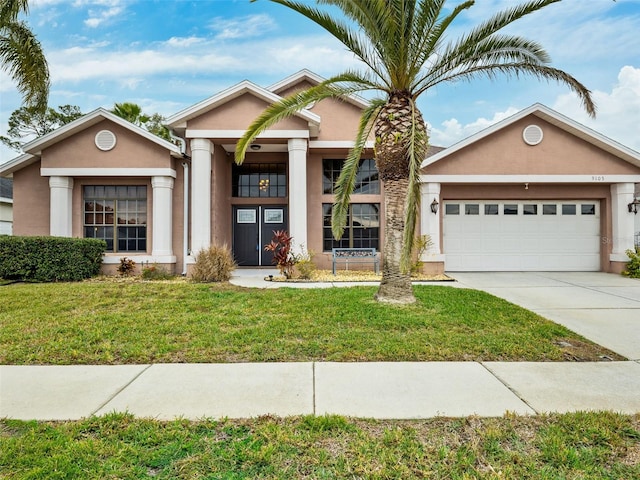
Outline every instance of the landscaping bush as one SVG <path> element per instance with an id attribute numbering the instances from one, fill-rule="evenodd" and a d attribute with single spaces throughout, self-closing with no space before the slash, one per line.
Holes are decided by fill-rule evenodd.
<path id="1" fill-rule="evenodd" d="M 171 273 L 165 268 L 156 264 L 149 265 L 148 264 L 142 268 L 142 273 L 141 275 L 144 280 L 168 280 L 172 279 L 176 276 Z"/>
<path id="2" fill-rule="evenodd" d="M 132 275 L 135 271 L 136 262 L 133 260 L 126 257 L 120 257 L 120 264 L 117 269 L 118 272 L 121 276 L 126 277 Z"/>
<path id="3" fill-rule="evenodd" d="M 213 245 L 208 248 L 199 251 L 196 256 L 196 260 L 191 277 L 195 282 L 221 282 L 230 280 L 233 270 L 237 267 L 230 250 L 226 245 L 220 246 Z"/>
<path id="4" fill-rule="evenodd" d="M 99 274 L 102 262 L 102 256 L 106 248 L 106 244 L 103 240 L 54 237 L 36 237 L 0 236 L 0 279 L 44 282 L 65 281 L 78 281 Z"/>
<path id="5" fill-rule="evenodd" d="M 626 269 L 622 273 L 623 275 L 628 276 L 632 278 L 640 278 L 640 247 L 636 246 L 635 250 L 627 250 L 626 253 L 630 260 L 626 265 Z"/>

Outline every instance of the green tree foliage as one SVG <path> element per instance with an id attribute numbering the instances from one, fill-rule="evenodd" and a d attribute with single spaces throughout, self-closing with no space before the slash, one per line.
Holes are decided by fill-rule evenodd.
<path id="1" fill-rule="evenodd" d="M 16 151 L 20 151 L 22 146 L 29 141 L 51 132 L 60 127 L 82 116 L 79 106 L 69 105 L 62 105 L 56 110 L 50 107 L 47 108 L 43 111 L 35 107 L 22 107 L 14 111 L 9 118 L 7 136 L 0 136 L 0 141 Z"/>
<path id="2" fill-rule="evenodd" d="M 25 106 L 34 107 L 42 111 L 46 110 L 49 90 L 49 74 L 48 65 L 40 43 L 24 21 L 20 20 L 20 15 L 28 13 L 28 0 L 0 0 L 0 66 L 13 80 L 22 96 Z"/>
<path id="3" fill-rule="evenodd" d="M 289 96 L 267 108 L 249 127 L 237 145 L 235 162 L 242 163 L 248 147 L 259 134 L 284 119 L 324 98 L 339 98 L 362 92 L 376 92 L 380 95 L 363 110 L 354 146 L 347 158 L 338 181 L 332 217 L 333 236 L 340 238 L 344 230 L 351 194 L 354 188 L 358 164 L 368 139 L 375 136 L 375 159 L 385 191 L 385 218 L 382 279 L 376 298 L 381 302 L 410 303 L 415 301 L 410 280 L 410 268 L 414 234 L 420 198 L 419 183 L 420 166 L 428 149 L 428 133 L 416 100 L 438 84 L 482 77 L 492 79 L 498 75 L 513 77 L 525 75 L 565 84 L 578 95 L 588 113 L 595 116 L 595 107 L 589 90 L 569 74 L 550 66 L 550 57 L 540 44 L 515 34 L 502 33 L 505 27 L 560 0 L 531 0 L 519 5 L 512 5 L 465 33 L 451 27 L 458 16 L 475 5 L 472 0 L 455 3 L 444 0 L 317 0 L 314 4 L 289 0 L 271 0 L 302 15 L 323 28 L 347 47 L 364 64 L 360 70 L 351 69 Z"/>
<path id="4" fill-rule="evenodd" d="M 111 112 L 135 125 L 143 128 L 157 136 L 171 142 L 171 139 L 168 128 L 163 124 L 165 119 L 162 115 L 155 113 L 151 115 L 144 114 L 141 106 L 130 102 L 125 102 L 121 103 L 116 103 L 111 111 Z"/>

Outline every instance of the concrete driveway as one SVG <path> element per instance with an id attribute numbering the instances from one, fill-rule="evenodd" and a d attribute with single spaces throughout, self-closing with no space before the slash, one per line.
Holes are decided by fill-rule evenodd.
<path id="1" fill-rule="evenodd" d="M 640 279 L 630 279 L 618 275 L 599 272 L 467 272 L 449 274 L 463 286 L 485 291 L 535 312 L 631 360 L 640 360 Z"/>

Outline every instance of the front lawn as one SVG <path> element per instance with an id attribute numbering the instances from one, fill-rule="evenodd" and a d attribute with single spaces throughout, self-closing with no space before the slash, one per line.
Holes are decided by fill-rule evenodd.
<path id="1" fill-rule="evenodd" d="M 372 299 L 376 287 L 316 289 L 244 289 L 228 285 L 207 285 L 184 282 L 111 282 L 90 281 L 79 283 L 0 285 L 0 364 L 121 364 L 201 362 L 350 361 L 492 361 L 544 361 L 617 359 L 616 355 L 533 313 L 483 292 L 435 285 L 414 287 L 419 301 L 415 306 L 400 307 L 377 304 Z"/>
<path id="2" fill-rule="evenodd" d="M 266 417 L 257 419 L 189 422 L 184 420 L 164 423 L 123 414 L 63 423 L 44 423 L 0 420 L 0 477 L 4 479 L 271 479 L 520 479 L 539 479 L 628 480 L 640 478 L 640 417 L 595 412 L 529 417 L 479 418 L 396 421 L 354 420 L 340 417 L 301 417 L 281 419 Z"/>

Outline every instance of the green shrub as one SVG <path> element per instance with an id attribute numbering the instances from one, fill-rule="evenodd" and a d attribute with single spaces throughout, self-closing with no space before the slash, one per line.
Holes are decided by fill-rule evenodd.
<path id="1" fill-rule="evenodd" d="M 640 247 L 636 245 L 635 251 L 630 249 L 625 252 L 630 259 L 626 265 L 626 269 L 622 273 L 623 275 L 628 276 L 632 278 L 640 278 Z"/>
<path id="2" fill-rule="evenodd" d="M 308 252 L 302 247 L 302 252 L 296 256 L 295 268 L 298 274 L 299 278 L 309 280 L 307 279 L 311 279 L 316 269 L 316 266 L 313 262 L 313 252 Z"/>
<path id="3" fill-rule="evenodd" d="M 142 278 L 146 280 L 167 280 L 171 279 L 175 277 L 175 275 L 171 273 L 165 268 L 154 263 L 151 265 L 147 265 L 142 268 Z"/>
<path id="4" fill-rule="evenodd" d="M 106 248 L 106 244 L 103 240 L 54 237 L 38 237 L 0 236 L 0 277 L 9 280 L 34 281 L 39 282 L 70 281 L 78 281 L 98 274 L 102 263 L 102 256 Z"/>
<path id="5" fill-rule="evenodd" d="M 230 280 L 232 272 L 237 267 L 230 250 L 226 245 L 220 246 L 213 245 L 208 248 L 199 251 L 196 256 L 196 260 L 191 277 L 195 282 L 221 282 Z"/>
<path id="6" fill-rule="evenodd" d="M 415 275 L 422 273 L 422 269 L 425 263 L 421 259 L 423 254 L 433 245 L 433 241 L 429 235 L 422 235 L 414 237 L 413 245 L 414 259 L 410 267 L 410 274 Z"/>

